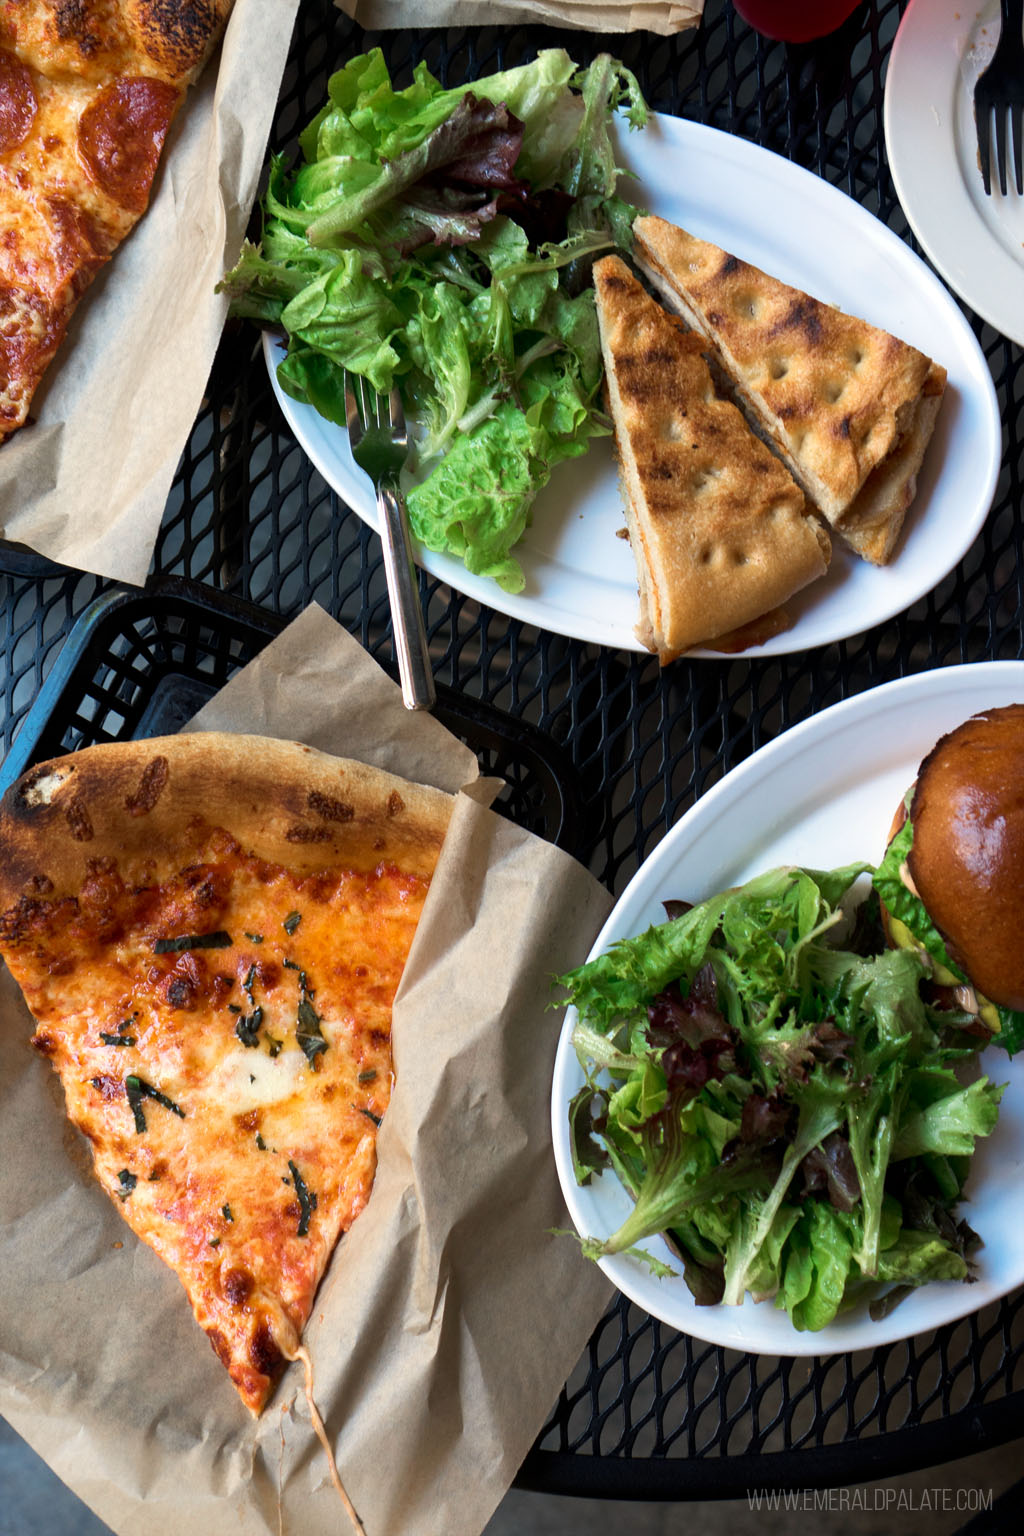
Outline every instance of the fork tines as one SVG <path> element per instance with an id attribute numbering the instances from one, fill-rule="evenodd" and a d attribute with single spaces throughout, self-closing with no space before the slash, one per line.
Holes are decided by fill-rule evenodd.
<path id="1" fill-rule="evenodd" d="M 992 188 L 991 165 L 991 122 L 995 121 L 995 159 L 998 172 L 1000 191 L 1004 196 L 1008 194 L 1007 151 L 1008 138 L 1012 138 L 1013 168 L 1017 193 L 1024 196 L 1024 103 L 1018 107 L 1006 106 L 984 109 L 976 99 L 977 132 L 980 163 L 985 193 L 990 196 Z"/>
<path id="2" fill-rule="evenodd" d="M 1001 0 L 1002 23 L 998 42 L 990 63 L 978 78 L 974 90 L 974 103 L 980 165 L 985 194 L 990 196 L 992 188 L 992 121 L 995 125 L 995 159 L 1001 192 L 1004 196 L 1008 193 L 1007 142 L 1012 141 L 1014 176 L 1017 193 L 1024 196 L 1024 0 Z"/>

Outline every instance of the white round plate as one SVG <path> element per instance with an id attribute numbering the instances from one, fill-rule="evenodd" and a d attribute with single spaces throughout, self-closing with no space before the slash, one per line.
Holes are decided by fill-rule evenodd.
<path id="1" fill-rule="evenodd" d="M 840 703 L 789 730 L 734 769 L 682 817 L 632 879 L 602 930 L 588 958 L 664 919 L 663 900 L 674 898 L 696 902 L 779 864 L 824 868 L 880 859 L 894 810 L 938 737 L 980 709 L 1024 700 L 1024 662 L 996 662 L 946 668 L 894 682 Z M 1012 1061 L 998 1047 L 988 1047 L 982 1064 L 993 1081 L 1007 1084 L 996 1129 L 974 1154 L 963 1213 L 982 1239 L 976 1284 L 932 1283 L 906 1297 L 885 1320 L 873 1323 L 864 1307 L 815 1333 L 799 1332 L 771 1302 L 698 1308 L 681 1277 L 658 1280 L 634 1257 L 617 1255 L 599 1262 L 618 1288 L 654 1316 L 700 1339 L 750 1352 L 781 1356 L 821 1355 L 873 1347 L 913 1336 L 973 1312 L 1024 1281 L 1024 1224 L 1020 1219 L 1021 1174 L 1024 1163 L 1024 1051 Z M 619 1227 L 631 1205 L 616 1177 L 607 1173 L 579 1188 L 574 1179 L 566 1108 L 585 1080 L 570 1039 L 576 1011 L 569 1009 L 557 1048 L 552 1097 L 552 1132 L 558 1175 L 573 1222 L 581 1235 L 607 1236 Z M 678 1271 L 678 1262 L 659 1238 L 642 1244 Z"/>
<path id="2" fill-rule="evenodd" d="M 1004 197 L 994 176 L 991 196 L 985 195 L 979 161 L 973 99 L 976 78 L 990 61 L 999 33 L 999 0 L 911 0 L 890 53 L 884 96 L 884 127 L 888 156 L 899 200 L 919 241 L 946 280 L 980 316 L 1012 340 L 1024 346 L 1024 199 L 1011 189 Z"/>
<path id="3" fill-rule="evenodd" d="M 998 402 L 985 358 L 953 297 L 903 241 L 844 193 L 792 163 L 734 136 L 677 118 L 655 114 L 643 132 L 618 131 L 619 163 L 632 178 L 620 183 L 624 196 L 818 297 L 899 335 L 948 368 L 949 385 L 899 552 L 891 565 L 879 569 L 850 555 L 835 539 L 831 570 L 787 604 L 796 619 L 790 629 L 744 654 L 761 657 L 819 647 L 885 622 L 934 588 L 969 548 L 984 523 L 993 497 L 1002 450 Z M 493 609 L 555 633 L 631 651 L 643 650 L 634 632 L 638 611 L 636 571 L 629 545 L 617 535 L 625 523 L 610 440 L 600 439 L 584 457 L 559 465 L 535 504 L 531 525 L 514 551 L 525 572 L 525 589 L 511 596 L 488 578 L 472 576 L 456 558 L 423 550 L 416 556 L 427 572 Z M 283 353 L 279 342 L 267 332 L 264 351 L 279 404 L 295 436 L 328 484 L 371 526 L 377 527 L 375 501 L 368 479 L 353 463 L 345 431 L 282 393 L 275 368 Z"/>

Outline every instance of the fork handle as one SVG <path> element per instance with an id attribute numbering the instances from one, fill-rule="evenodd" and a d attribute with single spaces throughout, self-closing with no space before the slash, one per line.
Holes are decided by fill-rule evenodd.
<path id="1" fill-rule="evenodd" d="M 430 709 L 436 698 L 404 499 L 396 486 L 385 483 L 378 488 L 377 500 L 387 585 L 391 608 L 394 643 L 404 704 L 409 710 Z"/>

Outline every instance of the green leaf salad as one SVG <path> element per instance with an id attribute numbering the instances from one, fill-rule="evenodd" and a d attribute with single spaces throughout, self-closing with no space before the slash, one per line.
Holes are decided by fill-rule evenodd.
<path id="1" fill-rule="evenodd" d="M 609 126 L 613 111 L 623 106 L 633 127 L 643 126 L 647 111 L 634 76 L 606 54 L 581 71 L 563 49 L 542 50 L 534 62 L 446 90 L 421 62 L 408 88 L 395 91 L 379 48 L 351 60 L 329 82 L 329 101 L 300 136 L 301 162 L 292 168 L 279 156 L 271 162 L 261 244 L 248 244 L 221 286 L 232 297 L 232 312 L 283 328 L 289 347 L 277 373 L 283 390 L 341 425 L 344 421 L 343 369 L 362 375 L 383 392 L 397 381 L 417 432 L 417 460 L 407 498 L 412 529 L 424 545 L 459 556 L 470 571 L 491 577 L 510 592 L 522 589 L 523 573 L 511 550 L 528 524 L 532 502 L 557 463 L 585 452 L 591 438 L 609 431 L 599 400 L 602 369 L 593 293 L 584 277 L 596 253 L 630 249 L 634 208 L 620 198 Z"/>
<path id="2" fill-rule="evenodd" d="M 579 1013 L 572 1039 L 587 1078 L 569 1110 L 576 1179 L 611 1169 L 634 1198 L 633 1210 L 616 1233 L 582 1242 L 590 1258 L 628 1251 L 646 1260 L 657 1273 L 673 1273 L 641 1246 L 652 1234 L 665 1234 L 698 1305 L 772 1298 L 799 1330 L 821 1330 L 846 1308 L 866 1298 L 878 1317 L 909 1289 L 932 1280 L 969 1280 L 976 1235 L 955 1213 L 976 1141 L 994 1130 L 1002 1090 L 976 1071 L 978 1042 L 964 1032 L 968 1017 L 931 1006 L 919 986 L 928 964 L 917 952 L 885 947 L 874 891 L 861 901 L 854 889 L 871 866 L 859 864 L 828 872 L 781 867 L 690 908 L 669 903 L 670 918 L 559 979 Z"/>

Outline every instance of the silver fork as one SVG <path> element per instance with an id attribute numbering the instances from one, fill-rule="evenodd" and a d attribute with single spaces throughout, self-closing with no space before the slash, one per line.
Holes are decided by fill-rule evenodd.
<path id="1" fill-rule="evenodd" d="M 1001 30 L 995 54 L 975 84 L 974 103 L 980 161 L 985 193 L 991 195 L 991 170 L 990 166 L 991 122 L 994 118 L 996 134 L 996 161 L 1001 192 L 1005 197 L 1008 187 L 1007 158 L 1007 121 L 1012 129 L 1014 168 L 1017 194 L 1024 195 L 1024 146 L 1021 141 L 1024 136 L 1024 0 L 1000 0 Z"/>
<path id="2" fill-rule="evenodd" d="M 346 371 L 344 378 L 346 423 L 355 462 L 368 474 L 375 488 L 395 648 L 404 703 L 408 709 L 429 709 L 435 701 L 435 689 L 414 563 L 405 501 L 399 487 L 399 475 L 408 454 L 409 439 L 398 389 L 394 387 L 388 396 L 379 395 L 365 379 Z"/>

